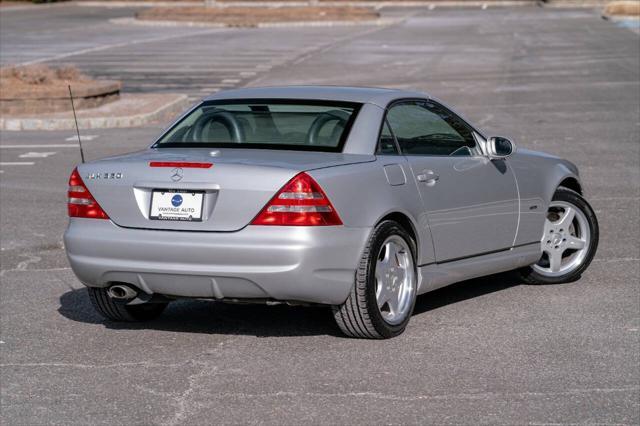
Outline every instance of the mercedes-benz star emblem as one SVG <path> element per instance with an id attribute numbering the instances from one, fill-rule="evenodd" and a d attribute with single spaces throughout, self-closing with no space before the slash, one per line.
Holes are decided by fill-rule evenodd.
<path id="1" fill-rule="evenodd" d="M 178 167 L 179 168 L 174 168 L 172 171 L 171 179 L 175 182 L 180 181 L 183 177 L 183 169 Z"/>

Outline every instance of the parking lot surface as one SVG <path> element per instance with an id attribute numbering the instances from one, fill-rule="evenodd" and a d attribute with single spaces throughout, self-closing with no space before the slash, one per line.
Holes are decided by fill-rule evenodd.
<path id="1" fill-rule="evenodd" d="M 420 297 L 410 325 L 402 336 L 385 342 L 343 339 L 326 308 L 223 305 L 199 300 L 174 302 L 159 320 L 143 324 L 122 324 L 104 321 L 91 308 L 86 291 L 70 271 L 61 242 L 66 222 L 66 187 L 69 174 L 79 159 L 74 132 L 3 132 L 0 139 L 1 319 L 1 418 L 3 424 L 212 424 L 216 423 L 315 424 L 552 424 L 563 423 L 636 424 L 640 423 L 640 55 L 638 34 L 601 19 L 592 11 L 542 8 L 389 10 L 386 15 L 408 15 L 404 22 L 384 27 L 245 29 L 144 28 L 111 23 L 110 18 L 129 15 L 132 10 L 63 6 L 43 15 L 30 10 L 2 12 L 0 35 L 1 62 L 73 63 L 94 76 L 122 78 L 129 91 L 176 91 L 196 97 L 203 91 L 248 84 L 344 84 L 415 88 L 445 100 L 488 133 L 512 137 L 518 146 L 550 152 L 570 159 L 580 167 L 588 198 L 601 221 L 600 249 L 592 265 L 578 282 L 553 286 L 529 286 L 506 274 L 464 282 Z M 86 156 L 90 159 L 140 149 L 150 144 L 166 122 L 144 129 L 82 130 Z"/>

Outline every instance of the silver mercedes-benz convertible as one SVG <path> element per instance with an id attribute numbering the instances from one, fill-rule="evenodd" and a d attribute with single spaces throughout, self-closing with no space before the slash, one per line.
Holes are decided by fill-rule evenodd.
<path id="1" fill-rule="evenodd" d="M 417 295 L 463 280 L 516 269 L 524 282 L 551 284 L 575 280 L 587 269 L 598 245 L 598 224 L 593 210 L 585 200 L 576 165 L 548 154 L 518 149 L 505 137 L 488 137 L 441 102 L 425 94 L 388 89 L 337 87 L 270 87 L 226 91 L 208 97 L 177 119 L 147 150 L 80 164 L 71 174 L 68 192 L 69 223 L 64 239 L 70 265 L 80 281 L 88 287 L 91 304 L 108 320 L 139 321 L 155 318 L 176 298 L 200 298 L 231 302 L 321 304 L 330 306 L 339 328 L 350 337 L 389 338 L 402 333 L 411 317 Z"/>

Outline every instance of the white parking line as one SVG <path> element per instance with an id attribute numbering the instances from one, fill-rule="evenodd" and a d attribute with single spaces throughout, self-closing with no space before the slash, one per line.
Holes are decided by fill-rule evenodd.
<path id="1" fill-rule="evenodd" d="M 54 155 L 57 153 L 55 152 L 29 152 L 19 155 L 19 158 L 46 158 L 49 156 Z"/>
<path id="2" fill-rule="evenodd" d="M 126 47 L 134 45 L 172 40 L 174 39 L 185 38 L 204 35 L 208 34 L 212 34 L 216 32 L 220 32 L 220 29 L 207 30 L 194 32 L 175 34 L 156 37 L 151 37 L 146 39 L 132 40 L 124 42 L 104 45 L 95 46 L 55 55 L 24 62 L 17 64 L 23 66 L 41 63 L 50 61 L 63 59 L 74 56 L 102 51 L 112 49 Z"/>
<path id="3" fill-rule="evenodd" d="M 90 141 L 94 139 L 99 137 L 99 135 L 81 135 L 81 140 L 84 141 Z M 78 141 L 78 139 L 77 135 L 74 135 L 65 139 L 67 141 Z"/>
<path id="4" fill-rule="evenodd" d="M 0 145 L 0 149 L 15 149 L 36 148 L 78 148 L 78 144 L 22 144 L 20 145 Z M 81 138 L 84 140 L 84 137 Z M 76 139 L 77 141 L 77 136 Z"/>
<path id="5" fill-rule="evenodd" d="M 4 166 L 25 165 L 33 165 L 36 163 L 32 162 L 0 162 L 0 166 Z"/>

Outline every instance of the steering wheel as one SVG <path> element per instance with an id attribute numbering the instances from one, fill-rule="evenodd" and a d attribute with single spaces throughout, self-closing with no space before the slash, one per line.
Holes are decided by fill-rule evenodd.
<path id="1" fill-rule="evenodd" d="M 203 140 L 202 136 L 207 125 L 217 122 L 221 124 L 225 127 L 234 143 L 241 143 L 245 140 L 243 128 L 233 115 L 227 111 L 213 110 L 212 111 L 206 112 L 200 117 L 194 123 L 190 132 L 190 139 L 194 142 L 202 142 Z"/>
<path id="2" fill-rule="evenodd" d="M 315 145 L 319 144 L 319 133 L 326 124 L 333 121 L 337 121 L 336 126 L 332 133 L 331 138 L 335 137 L 337 132 L 338 126 L 344 128 L 350 116 L 350 114 L 342 110 L 337 110 L 337 109 L 322 113 L 314 120 L 307 134 L 307 143 L 310 145 Z"/>

